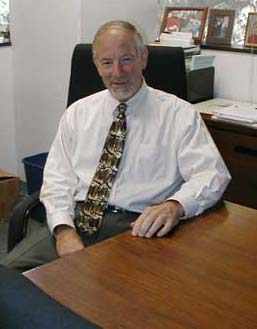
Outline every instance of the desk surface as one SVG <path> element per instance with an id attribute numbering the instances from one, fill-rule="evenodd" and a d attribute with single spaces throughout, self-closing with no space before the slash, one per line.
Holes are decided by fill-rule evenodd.
<path id="1" fill-rule="evenodd" d="M 149 329 L 178 328 L 216 329 L 229 328 L 237 329 L 257 328 L 257 211 L 231 203 L 226 204 L 194 220 L 187 221 L 181 225 L 168 237 L 151 239 L 133 237 L 128 233 L 121 235 L 28 272 L 24 274 L 50 295 L 77 313 L 106 328 L 145 328 Z"/>

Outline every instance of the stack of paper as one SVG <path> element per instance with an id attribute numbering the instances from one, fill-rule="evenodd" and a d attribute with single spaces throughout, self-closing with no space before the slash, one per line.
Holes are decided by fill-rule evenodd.
<path id="1" fill-rule="evenodd" d="M 218 109 L 214 110 L 213 113 L 214 118 L 217 118 L 232 121 L 240 122 L 244 123 L 253 124 L 257 123 L 257 110 L 255 109 L 250 109 L 232 106 L 226 108 Z"/>
<path id="2" fill-rule="evenodd" d="M 195 55 L 192 57 L 191 64 L 191 70 L 203 69 L 204 68 L 213 66 L 214 58 L 215 60 L 215 55 Z"/>
<path id="3" fill-rule="evenodd" d="M 161 33 L 160 38 L 160 44 L 165 45 L 175 46 L 182 47 L 186 47 L 194 45 L 193 44 L 192 32 L 173 32 L 171 33 Z"/>

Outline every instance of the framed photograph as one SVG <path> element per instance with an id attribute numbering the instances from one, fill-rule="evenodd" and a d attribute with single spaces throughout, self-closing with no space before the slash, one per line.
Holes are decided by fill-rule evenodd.
<path id="1" fill-rule="evenodd" d="M 213 44 L 225 45 L 229 45 L 231 42 L 232 35 L 233 31 L 235 15 L 235 10 L 227 10 L 211 9 L 210 12 L 209 17 L 208 30 L 207 34 L 206 43 Z"/>
<path id="2" fill-rule="evenodd" d="M 192 32 L 193 39 L 196 44 L 200 43 L 203 37 L 204 28 L 208 11 L 208 8 L 186 7 L 166 7 L 165 9 L 160 33 L 184 32 Z"/>
<path id="3" fill-rule="evenodd" d="M 244 44 L 246 46 L 257 47 L 257 13 L 250 13 L 248 14 L 247 25 L 246 27 Z"/>

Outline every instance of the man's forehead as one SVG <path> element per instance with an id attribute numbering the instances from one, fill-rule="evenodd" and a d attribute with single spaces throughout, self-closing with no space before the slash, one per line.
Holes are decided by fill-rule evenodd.
<path id="1" fill-rule="evenodd" d="M 100 53 L 111 52 L 117 50 L 119 50 L 123 52 L 127 52 L 132 53 L 136 52 L 136 45 L 135 40 L 133 34 L 130 33 L 126 31 L 109 30 L 100 35 L 95 44 L 95 48 L 97 55 L 100 55 Z"/>
<path id="2" fill-rule="evenodd" d="M 129 44 L 130 43 L 134 44 L 135 42 L 134 34 L 121 28 L 115 27 L 114 28 L 110 28 L 103 31 L 101 33 L 97 38 L 95 44 L 95 46 L 100 46 L 111 41 L 113 42 Z"/>

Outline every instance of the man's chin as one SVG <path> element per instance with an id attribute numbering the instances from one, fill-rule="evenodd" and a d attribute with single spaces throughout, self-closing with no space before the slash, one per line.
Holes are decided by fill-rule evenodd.
<path id="1" fill-rule="evenodd" d="M 132 91 L 116 90 L 110 89 L 110 92 L 114 98 L 121 102 L 127 101 L 127 100 L 133 96 L 133 92 Z"/>

